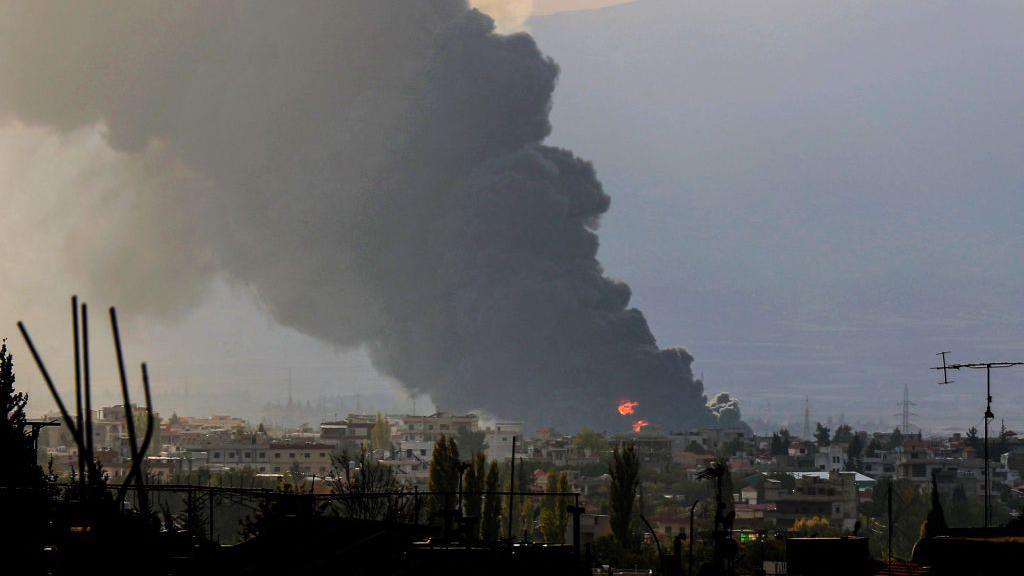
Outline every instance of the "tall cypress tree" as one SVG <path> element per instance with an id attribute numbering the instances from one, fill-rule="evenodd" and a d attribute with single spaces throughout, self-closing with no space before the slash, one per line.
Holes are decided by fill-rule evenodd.
<path id="1" fill-rule="evenodd" d="M 436 494 L 428 500 L 428 516 L 433 516 L 438 520 L 442 520 L 441 515 L 446 514 L 456 506 L 459 477 L 459 453 L 455 440 L 442 434 L 435 444 L 429 471 L 429 490 Z"/>
<path id="2" fill-rule="evenodd" d="M 483 540 L 492 542 L 498 540 L 500 533 L 500 521 L 501 497 L 497 494 L 499 482 L 499 468 L 497 462 L 492 461 L 488 469 L 486 477 L 485 486 L 486 497 L 483 507 L 483 515 L 481 525 L 481 536 Z"/>
<path id="3" fill-rule="evenodd" d="M 632 515 L 639 482 L 639 459 L 633 444 L 626 444 L 620 448 L 616 447 L 613 451 L 613 458 L 609 465 L 609 474 L 611 478 L 611 483 L 609 492 L 610 506 L 610 522 L 613 535 L 623 545 L 628 547 L 632 544 L 631 531 Z"/>
<path id="4" fill-rule="evenodd" d="M 545 542 L 554 543 L 564 543 L 566 529 L 568 525 L 567 497 L 560 494 L 568 492 L 568 479 L 564 472 L 558 473 L 552 470 L 547 473 L 546 494 L 544 501 L 544 506 L 541 512 L 541 533 Z"/>
<path id="5" fill-rule="evenodd" d="M 485 477 L 487 473 L 487 465 L 485 455 L 481 452 L 477 452 L 471 463 L 466 470 L 464 480 L 464 513 L 467 518 L 474 518 L 479 522 L 481 518 L 483 502 L 483 493 Z M 475 525 L 479 528 L 479 524 Z"/>
<path id="6" fill-rule="evenodd" d="M 21 487 L 35 485 L 41 480 L 41 471 L 36 462 L 33 447 L 33 443 L 24 411 L 29 397 L 23 392 L 16 392 L 13 359 L 4 340 L 0 346 L 0 421 L 0 453 L 5 461 L 0 468 L 0 485 Z"/>

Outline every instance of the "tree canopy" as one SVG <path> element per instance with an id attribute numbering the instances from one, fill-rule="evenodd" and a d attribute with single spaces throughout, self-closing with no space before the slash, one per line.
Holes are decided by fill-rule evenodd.
<path id="1" fill-rule="evenodd" d="M 639 460 L 634 444 L 630 443 L 614 449 L 609 467 L 609 474 L 611 478 L 609 493 L 610 522 L 613 535 L 622 545 L 627 546 L 632 542 L 631 526 L 634 502 L 637 492 L 639 481 Z"/>
<path id="2" fill-rule="evenodd" d="M 818 446 L 828 446 L 830 443 L 830 429 L 819 422 L 816 425 L 816 429 L 813 435 Z"/>

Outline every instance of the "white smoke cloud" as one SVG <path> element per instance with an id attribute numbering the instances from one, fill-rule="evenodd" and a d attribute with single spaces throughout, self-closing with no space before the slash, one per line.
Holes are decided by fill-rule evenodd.
<path id="1" fill-rule="evenodd" d="M 495 22 L 497 31 L 503 33 L 519 32 L 525 30 L 525 23 L 534 11 L 534 0 L 471 0 L 470 5 L 493 18 Z"/>

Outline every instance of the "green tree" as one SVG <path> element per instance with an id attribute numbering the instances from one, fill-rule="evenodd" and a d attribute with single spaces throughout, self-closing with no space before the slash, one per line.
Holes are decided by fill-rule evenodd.
<path id="1" fill-rule="evenodd" d="M 818 446 L 828 446 L 830 443 L 830 429 L 819 422 L 816 425 L 816 429 L 814 433 L 815 440 Z"/>
<path id="2" fill-rule="evenodd" d="M 897 426 L 894 430 L 890 437 L 890 444 L 889 448 L 890 450 L 903 445 L 903 434 Z"/>
<path id="3" fill-rule="evenodd" d="M 16 391 L 13 355 L 9 353 L 4 339 L 0 345 L 0 420 L 0 449 L 4 462 L 0 469 L 0 484 L 7 486 L 17 486 L 21 487 L 35 485 L 41 480 L 41 470 L 36 463 L 31 435 L 27 424 L 25 410 L 29 397 L 24 393 Z"/>
<path id="4" fill-rule="evenodd" d="M 981 453 L 983 441 L 979 437 L 977 428 L 973 426 L 967 430 L 965 441 L 968 446 L 974 449 L 976 453 Z"/>
<path id="5" fill-rule="evenodd" d="M 534 498 L 528 496 L 517 499 L 518 503 L 518 507 L 517 512 L 519 516 L 516 530 L 518 534 L 521 531 L 524 541 L 530 541 L 534 539 L 537 510 L 536 504 Z"/>
<path id="6" fill-rule="evenodd" d="M 508 510 L 509 501 L 506 501 L 505 518 L 511 517 L 513 521 L 512 535 L 522 534 L 528 529 L 532 533 L 533 513 L 532 499 L 528 496 L 513 496 L 515 509 L 513 513 Z M 530 467 L 520 458 L 515 467 L 515 478 L 509 482 L 510 491 L 519 493 L 528 493 L 533 480 Z M 525 523 L 529 521 L 529 526 Z"/>
<path id="7" fill-rule="evenodd" d="M 838 443 L 848 443 L 852 441 L 854 434 L 850 425 L 844 424 L 838 426 L 833 436 L 832 441 Z"/>
<path id="8" fill-rule="evenodd" d="M 470 455 L 485 451 L 488 446 L 486 442 L 486 431 L 474 431 L 463 428 L 458 431 L 454 437 L 457 445 L 462 452 Z"/>
<path id="9" fill-rule="evenodd" d="M 42 469 L 37 464 L 25 412 L 29 396 L 16 390 L 13 357 L 8 351 L 5 340 L 0 343 L 0 459 L 0 486 L 7 489 L 0 489 L 0 508 L 3 512 L 3 526 L 0 531 L 6 566 L 23 563 L 27 566 L 42 566 L 45 562 L 40 552 L 47 533 L 48 515 L 44 513 L 48 508 L 48 491 L 44 489 L 44 478 Z"/>
<path id="10" fill-rule="evenodd" d="M 590 451 L 592 454 L 601 452 L 607 449 L 608 443 L 604 434 L 592 430 L 585 426 L 583 426 L 573 439 L 573 446 L 578 449 Z"/>
<path id="11" fill-rule="evenodd" d="M 883 448 L 877 438 L 872 437 L 864 449 L 864 453 L 866 457 L 875 457 L 877 452 Z"/>
<path id="12" fill-rule="evenodd" d="M 408 512 L 408 501 L 394 494 L 402 489 L 402 484 L 396 476 L 393 468 L 372 457 L 372 453 L 363 447 L 353 461 L 345 451 L 340 455 L 332 455 L 334 483 L 332 492 L 343 496 L 332 504 L 341 517 L 389 522 L 395 521 Z"/>
<path id="13" fill-rule="evenodd" d="M 386 417 L 378 412 L 375 423 L 371 431 L 371 450 L 392 450 L 390 423 Z"/>
<path id="14" fill-rule="evenodd" d="M 436 517 L 441 514 L 448 514 L 456 505 L 459 476 L 459 450 L 454 438 L 446 437 L 443 433 L 438 439 L 435 444 L 429 469 L 429 490 L 435 494 L 427 501 L 428 517 Z"/>
<path id="15" fill-rule="evenodd" d="M 862 438 L 860 434 L 854 434 L 851 439 L 848 448 L 848 466 L 853 469 L 859 468 L 859 462 L 864 446 Z"/>
<path id="16" fill-rule="evenodd" d="M 483 506 L 483 515 L 481 523 L 481 536 L 483 540 L 491 542 L 498 540 L 500 532 L 500 520 L 501 498 L 498 494 L 499 478 L 500 473 L 497 462 L 492 461 L 487 471 L 485 486 L 486 497 Z"/>
<path id="17" fill-rule="evenodd" d="M 639 460 L 634 444 L 627 444 L 614 448 L 608 472 L 611 478 L 609 497 L 610 521 L 612 532 L 618 542 L 627 547 L 632 543 L 631 530 L 633 508 L 639 482 Z"/>
<path id="18" fill-rule="evenodd" d="M 487 472 L 487 464 L 485 455 L 481 452 L 477 452 L 470 465 L 466 468 L 463 485 L 464 514 L 467 519 L 475 519 L 478 523 L 481 519 L 483 503 L 483 493 L 485 477 Z"/>
<path id="19" fill-rule="evenodd" d="M 544 506 L 541 512 L 541 534 L 544 541 L 551 543 L 564 543 L 565 532 L 568 525 L 568 514 L 567 507 L 569 503 L 567 497 L 559 494 L 568 492 L 568 478 L 564 472 L 558 473 L 551 469 L 547 474 L 546 493 L 544 500 Z"/>
<path id="20" fill-rule="evenodd" d="M 873 554 L 877 557 L 885 557 L 887 553 L 887 543 L 888 531 L 885 525 L 887 521 L 887 498 L 889 489 L 893 491 L 893 512 L 894 524 L 892 528 L 894 557 L 902 559 L 909 559 L 914 545 L 920 537 L 920 529 L 927 516 L 930 506 L 930 497 L 909 480 L 902 479 L 879 482 L 875 487 L 871 504 L 867 506 L 868 516 L 874 518 L 875 527 L 868 531 Z"/>

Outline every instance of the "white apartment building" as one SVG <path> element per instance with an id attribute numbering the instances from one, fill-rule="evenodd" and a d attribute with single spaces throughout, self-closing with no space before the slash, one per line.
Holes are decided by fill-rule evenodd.
<path id="1" fill-rule="evenodd" d="M 522 442 L 523 438 L 522 434 L 523 426 L 522 422 L 497 422 L 494 427 L 486 429 L 486 435 L 485 440 L 487 444 L 486 453 L 487 460 L 504 461 L 510 459 L 512 456 L 513 437 L 517 437 L 519 445 L 518 450 L 525 454 L 525 447 Z"/>
<path id="2" fill-rule="evenodd" d="M 820 471 L 837 472 L 841 472 L 846 469 L 847 459 L 847 454 L 846 450 L 843 446 L 835 444 L 831 444 L 827 446 L 819 446 L 817 451 L 814 456 L 814 468 Z"/>

